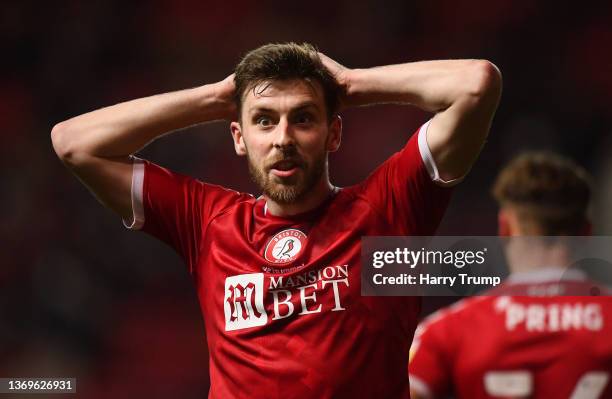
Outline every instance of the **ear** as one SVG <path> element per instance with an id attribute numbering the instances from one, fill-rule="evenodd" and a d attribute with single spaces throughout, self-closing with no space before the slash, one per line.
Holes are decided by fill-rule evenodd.
<path id="1" fill-rule="evenodd" d="M 244 142 L 244 139 L 241 126 L 239 122 L 234 121 L 230 123 L 230 129 L 234 143 L 234 147 L 237 155 L 241 156 L 245 156 L 247 153 L 246 146 Z"/>
<path id="2" fill-rule="evenodd" d="M 498 212 L 498 235 L 501 237 L 508 237 L 512 236 L 510 223 L 509 216 L 505 210 L 501 208 Z"/>
<path id="3" fill-rule="evenodd" d="M 334 152 L 338 150 L 340 146 L 341 142 L 342 130 L 342 118 L 338 115 L 334 115 L 329 127 L 329 133 L 326 151 L 330 152 Z"/>

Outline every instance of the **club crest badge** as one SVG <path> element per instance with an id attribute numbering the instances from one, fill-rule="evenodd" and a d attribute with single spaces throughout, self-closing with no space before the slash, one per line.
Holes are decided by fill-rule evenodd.
<path id="1" fill-rule="evenodd" d="M 295 229 L 286 229 L 274 235 L 267 245 L 264 254 L 266 260 L 271 263 L 282 264 L 290 262 L 296 259 L 300 254 L 305 246 L 307 237 L 302 231 Z"/>

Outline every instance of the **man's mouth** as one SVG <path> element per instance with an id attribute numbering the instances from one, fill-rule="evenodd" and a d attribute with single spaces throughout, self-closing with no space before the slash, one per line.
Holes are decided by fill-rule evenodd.
<path id="1" fill-rule="evenodd" d="M 275 162 L 270 168 L 271 173 L 277 176 L 282 177 L 288 177 L 294 175 L 298 170 L 298 169 L 302 167 L 301 163 L 295 160 L 280 160 L 282 161 Z"/>

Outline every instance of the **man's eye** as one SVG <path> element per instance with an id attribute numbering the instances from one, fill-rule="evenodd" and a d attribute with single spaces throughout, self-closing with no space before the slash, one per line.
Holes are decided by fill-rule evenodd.
<path id="1" fill-rule="evenodd" d="M 303 124 L 312 123 L 313 121 L 313 119 L 311 115 L 309 114 L 301 114 L 303 115 L 299 115 L 296 119 L 296 123 Z"/>
<path id="2" fill-rule="evenodd" d="M 256 124 L 262 127 L 268 127 L 272 125 L 272 121 L 271 118 L 265 116 L 261 116 L 257 118 L 256 119 Z"/>

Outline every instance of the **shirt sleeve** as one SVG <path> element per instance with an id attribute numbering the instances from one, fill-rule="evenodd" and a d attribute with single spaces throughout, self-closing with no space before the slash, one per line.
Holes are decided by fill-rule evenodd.
<path id="1" fill-rule="evenodd" d="M 200 242 L 209 221 L 222 210 L 239 200 L 241 195 L 237 192 L 214 185 L 204 183 L 196 179 L 179 174 L 148 161 L 134 157 L 131 194 L 133 213 L 132 221 L 123 221 L 127 228 L 146 232 L 171 246 L 184 260 L 192 273 L 197 262 Z"/>
<path id="2" fill-rule="evenodd" d="M 442 397 L 449 392 L 452 375 L 452 334 L 448 334 L 447 327 L 448 322 L 446 314 L 434 316 L 434 320 L 426 320 L 418 327 L 410 350 L 409 373 L 410 387 L 421 396 L 427 398 Z"/>
<path id="3" fill-rule="evenodd" d="M 366 180 L 363 184 L 362 193 L 371 204 L 382 213 L 388 223 L 396 228 L 395 233 L 399 235 L 433 235 L 443 216 L 449 202 L 453 186 L 461 180 L 443 181 L 440 177 L 435 163 L 427 144 L 427 131 L 430 121 L 428 121 L 410 138 L 402 150 L 396 153 L 376 169 Z"/>

